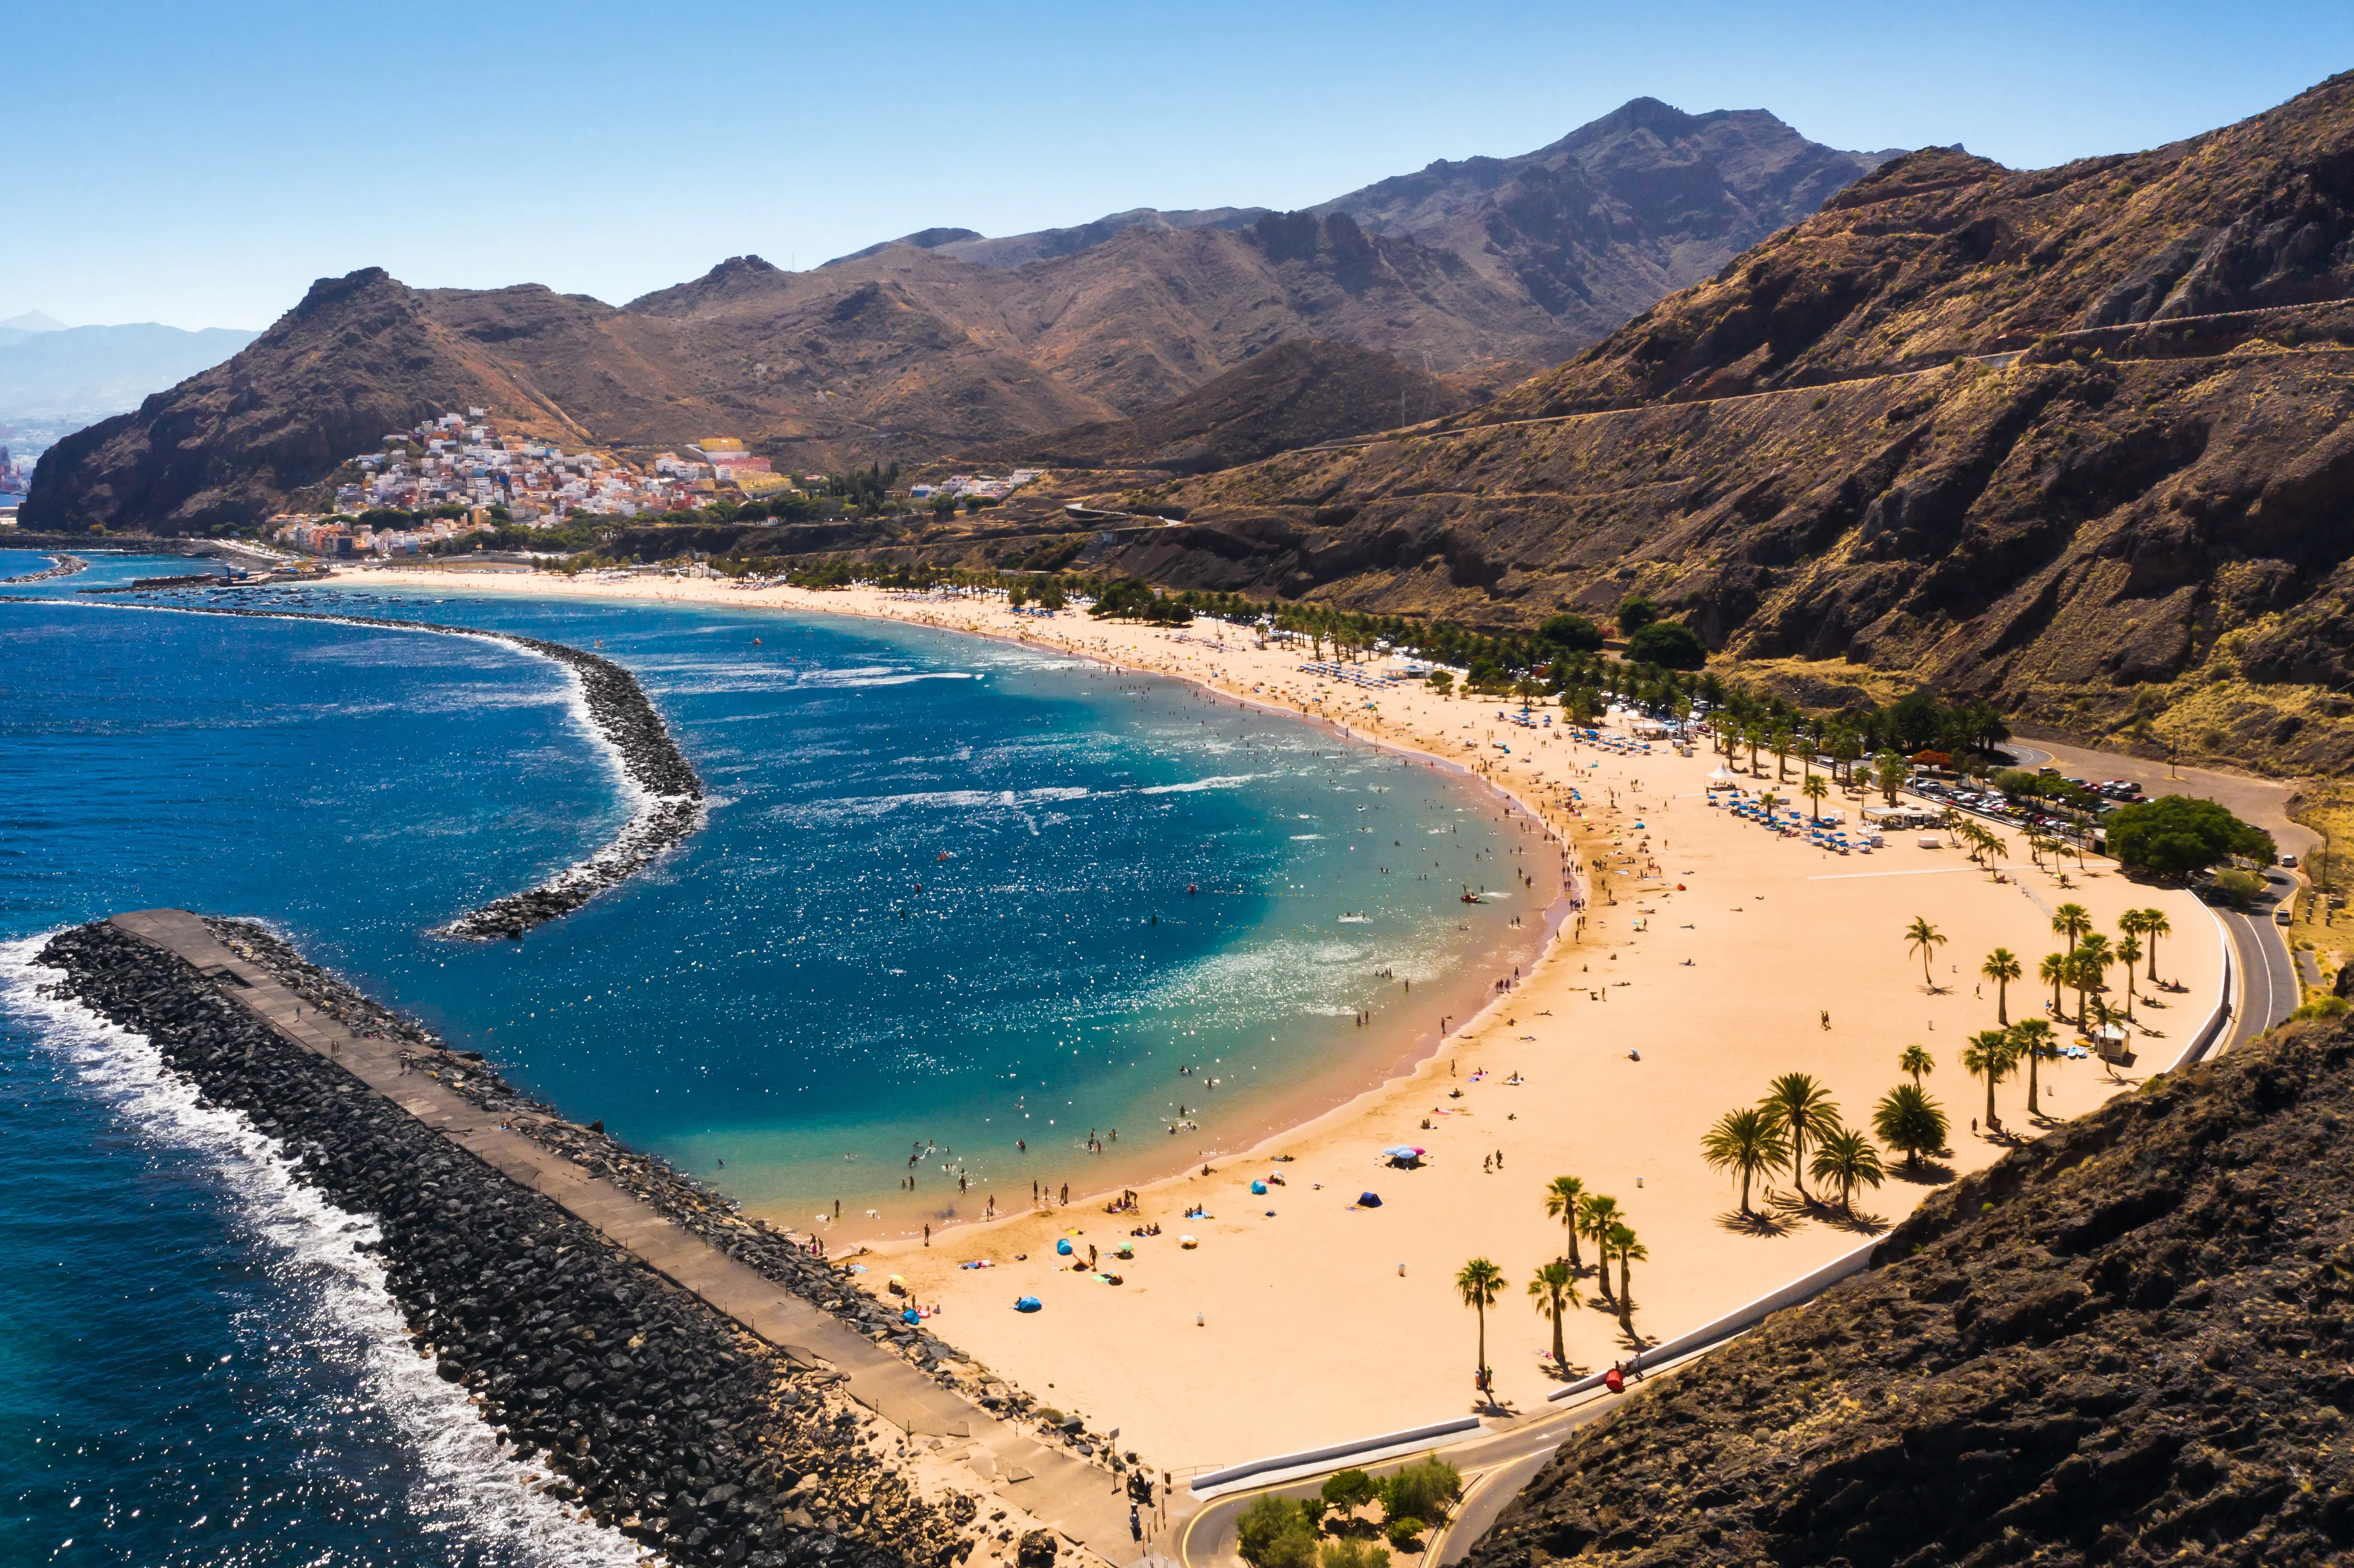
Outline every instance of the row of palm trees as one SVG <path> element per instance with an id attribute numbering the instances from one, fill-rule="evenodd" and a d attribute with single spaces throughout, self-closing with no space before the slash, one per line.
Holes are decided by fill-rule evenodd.
<path id="1" fill-rule="evenodd" d="M 1585 1271 L 1578 1245 L 1581 1236 L 1592 1243 L 1597 1255 L 1596 1278 L 1602 1299 L 1612 1303 L 1623 1329 L 1632 1334 L 1631 1264 L 1649 1260 L 1649 1254 L 1614 1197 L 1587 1192 L 1581 1178 L 1564 1175 L 1554 1178 L 1544 1190 L 1545 1213 L 1564 1224 L 1564 1254 L 1537 1267 L 1525 1288 L 1537 1311 L 1552 1320 L 1552 1354 L 1556 1366 L 1567 1366 L 1564 1337 L 1564 1314 L 1583 1303 L 1577 1282 Z M 1479 1315 L 1479 1376 L 1483 1391 L 1492 1386 L 1485 1354 L 1484 1314 L 1502 1295 L 1507 1282 L 1503 1271 L 1487 1257 L 1474 1257 L 1458 1271 L 1454 1282 L 1462 1302 Z M 1619 1269 L 1617 1288 L 1613 1289 L 1609 1270 L 1614 1257 Z"/>
<path id="2" fill-rule="evenodd" d="M 1886 1171 L 1879 1149 L 1860 1131 L 1843 1125 L 1837 1105 L 1810 1074 L 1789 1073 L 1774 1079 L 1758 1105 L 1727 1112 L 1702 1139 L 1703 1159 L 1713 1168 L 1728 1171 L 1740 1181 L 1740 1213 L 1752 1216 L 1751 1196 L 1754 1181 L 1787 1170 L 1801 1202 L 1809 1202 L 1804 1181 L 1810 1173 L 1819 1183 L 1838 1189 L 1840 1210 L 1852 1219 L 1855 1190 L 1881 1185 Z M 1914 1082 L 1893 1088 L 1874 1107 L 1873 1127 L 1882 1142 L 1906 1155 L 1908 1165 L 1917 1170 L 1921 1156 L 1944 1148 L 1949 1124 L 1944 1110 L 1920 1087 L 1919 1075 L 1935 1068 L 1928 1053 L 1914 1045 L 1900 1058 L 1900 1070 L 1914 1074 Z"/>

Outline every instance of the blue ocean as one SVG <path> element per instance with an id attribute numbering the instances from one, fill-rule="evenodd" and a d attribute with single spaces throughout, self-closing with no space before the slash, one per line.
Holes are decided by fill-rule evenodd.
<path id="1" fill-rule="evenodd" d="M 631 1543 L 572 1522 L 522 1486 L 462 1400 L 402 1342 L 357 1218 L 325 1208 L 285 1179 L 263 1138 L 178 1089 L 139 1043 L 36 994 L 41 934 L 122 909 L 171 905 L 254 918 L 498 1065 L 517 1086 L 711 1181 L 756 1213 L 843 1241 L 901 1235 L 1026 1202 L 1032 1182 L 1090 1192 L 1230 1150 L 1382 1076 L 1532 949 L 1542 924 L 1511 869 L 1522 839 L 1467 781 L 1186 687 L 1031 649 L 882 623 L 714 608 L 326 588 L 96 597 L 79 590 L 187 569 L 180 560 L 97 555 L 80 577 L 0 588 L 0 1132 L 12 1154 L 13 1201 L 0 1207 L 0 1562 L 490 1563 L 635 1562 Z M 174 614 L 198 602 L 404 617 L 512 631 L 597 650 L 636 673 L 703 778 L 711 807 L 704 831 L 652 869 L 517 943 L 459 944 L 429 934 L 456 914 L 588 858 L 630 815 L 623 780 L 555 664 L 493 643 L 345 624 Z M 38 569 L 41 557 L 0 550 L 0 577 Z M 1465 884 L 1505 895 L 1464 905 Z"/>

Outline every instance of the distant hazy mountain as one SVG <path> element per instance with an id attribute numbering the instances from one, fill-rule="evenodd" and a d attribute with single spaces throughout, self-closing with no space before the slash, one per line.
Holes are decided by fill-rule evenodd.
<path id="1" fill-rule="evenodd" d="M 36 309 L 0 322 L 0 346 L 18 342 L 37 334 L 63 330 L 64 324 Z"/>
<path id="2" fill-rule="evenodd" d="M 28 319 L 48 320 L 35 313 L 0 325 L 0 417 L 102 417 L 136 408 L 141 401 L 232 356 L 260 335 L 251 332 L 217 328 L 189 331 L 151 323 L 108 326 L 26 328 Z"/>

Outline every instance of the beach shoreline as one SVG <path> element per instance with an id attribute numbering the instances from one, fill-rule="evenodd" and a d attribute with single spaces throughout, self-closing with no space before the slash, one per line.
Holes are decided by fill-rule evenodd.
<path id="1" fill-rule="evenodd" d="M 922 627 L 1050 652 L 1118 673 L 1169 679 L 1244 709 L 1316 727 L 1353 747 L 1428 766 L 1476 787 L 1504 807 L 1504 817 L 1537 824 L 1560 854 L 1557 880 L 1535 915 L 1535 931 L 1504 954 L 1525 984 L 1564 942 L 1580 902 L 1573 842 L 1564 831 L 1514 790 L 1460 761 L 1389 736 L 1362 734 L 1337 718 L 1255 698 L 1140 660 L 1124 660 L 1099 651 L 1060 647 L 1010 630 L 942 626 L 919 616 L 879 610 L 858 590 L 786 590 L 798 596 L 792 602 L 749 605 L 718 594 L 692 595 L 693 601 L 720 608 L 779 609 Z M 1267 1094 L 1244 1115 L 1246 1130 L 1228 1147 L 1204 1150 L 1211 1160 L 1236 1159 L 1342 1114 L 1369 1097 L 1394 1087 L 1446 1051 L 1449 1040 L 1478 1027 L 1513 995 L 1473 976 L 1469 958 L 1434 987 L 1436 1002 L 1455 1006 L 1475 997 L 1479 1004 L 1468 1014 L 1443 1013 L 1454 1025 L 1444 1031 L 1397 1023 L 1394 1044 L 1368 1039 L 1349 1062 L 1313 1075 L 1310 1081 Z M 454 577 L 472 587 L 493 581 L 505 593 L 640 602 L 661 594 L 607 591 L 628 584 L 579 584 L 537 573 L 412 572 L 338 572 L 325 581 L 339 585 L 449 588 Z M 1203 1157 L 1177 1159 L 1157 1152 L 1110 1164 L 1097 1185 L 1073 1192 L 1067 1206 L 1077 1208 L 1129 1189 L 1160 1187 L 1182 1179 Z M 880 1194 L 845 1191 L 844 1223 L 823 1231 L 831 1245 L 886 1249 L 919 1235 L 919 1229 L 901 1228 L 894 1234 L 864 1234 L 851 1209 Z M 933 1234 L 940 1238 L 1002 1228 L 1039 1211 L 1008 1202 L 992 1218 L 958 1214 L 932 1221 Z M 803 1200 L 800 1196 L 747 1202 L 746 1208 L 802 1234 L 811 1229 L 790 1224 Z M 1377 1012 L 1367 1027 L 1383 1030 L 1387 1021 Z M 855 602 L 827 603 L 857 593 Z"/>
<path id="2" fill-rule="evenodd" d="M 1370 693 L 1327 678 L 1298 652 L 1129 624 L 1014 619 L 1002 600 L 760 588 L 681 578 L 573 585 L 515 574 L 488 589 L 848 614 L 991 637 L 1190 683 L 1214 695 L 1323 722 L 1340 737 L 1458 768 L 1489 786 L 1524 834 L 1517 853 L 1543 853 L 1576 879 L 1585 904 L 1545 932 L 1542 956 L 1401 1073 L 1211 1164 L 1138 1188 L 1134 1211 L 1108 1213 L 1105 1195 L 881 1248 L 861 1284 L 922 1305 L 942 1339 L 1057 1407 L 1125 1432 L 1162 1462 L 1202 1469 L 1487 1408 L 1469 1385 L 1474 1324 L 1451 1283 L 1468 1256 L 1494 1259 L 1511 1287 L 1481 1324 L 1501 1408 L 1530 1411 L 1554 1387 L 1780 1288 L 1878 1233 L 1946 1180 L 1989 1165 L 2015 1142 L 2126 1092 L 2172 1057 L 2221 994 L 2224 961 L 2203 909 L 2188 893 L 2132 883 L 2112 866 L 1967 863 L 1943 834 L 1893 834 L 1866 859 L 1720 807 L 1713 750 L 1649 752 L 1606 725 L 1600 742 L 1514 726 L 1495 703 L 1437 695 L 1420 682 Z M 2142 989 L 2142 1059 L 2113 1075 L 2086 1057 L 2041 1066 L 2040 1118 L 2022 1121 L 2023 1086 L 2000 1086 L 1999 1127 L 1957 1058 L 1971 1032 L 2036 1014 L 2054 1014 L 2063 1044 L 2074 1027 L 2031 977 L 2001 991 L 1978 978 L 1980 955 L 2007 947 L 2032 977 L 2062 902 L 2083 902 L 2104 931 L 2129 906 L 2170 910 L 2164 991 Z M 1808 1072 L 1864 1131 L 1906 1044 L 1925 1044 L 1942 1068 L 1925 1084 L 1951 1118 L 1947 1146 L 1917 1172 L 1897 1162 L 1848 1207 L 1775 1175 L 1736 1213 L 1739 1188 L 1701 1160 L 1700 1139 L 1725 1107 L 1752 1102 L 1778 1073 Z M 1522 1275 L 1566 1250 L 1563 1226 L 1543 1211 L 1543 1184 L 1563 1173 L 1615 1200 L 1643 1245 L 1624 1322 L 1616 1299 L 1625 1269 L 1598 1277 L 1589 1250 L 1562 1329 L 1565 1363 L 1549 1360 L 1550 1325 L 1522 1298 Z M 1811 761 L 1734 758 L 1744 799 L 1781 792 Z M 453 573 L 366 572 L 359 581 L 463 591 Z M 1850 824 L 1871 794 L 1840 784 L 1825 805 Z M 1903 934 L 1913 918 L 1933 918 L 1939 945 L 1909 951 Z M 1414 1170 L 1391 1169 L 1380 1150 L 1405 1142 L 1426 1150 Z"/>

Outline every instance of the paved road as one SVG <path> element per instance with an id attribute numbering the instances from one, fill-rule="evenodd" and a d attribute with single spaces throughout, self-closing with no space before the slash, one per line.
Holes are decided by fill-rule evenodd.
<path id="1" fill-rule="evenodd" d="M 2022 767 L 2033 768 L 2049 762 L 2073 776 L 2093 779 L 2123 779 L 2139 784 L 2149 796 L 2180 793 L 2217 800 L 2238 816 L 2271 832 L 2281 852 L 2303 857 L 2320 842 L 2318 833 L 2289 820 L 2285 808 L 2295 788 L 2288 783 L 2194 767 L 2169 768 L 2165 762 L 2074 747 L 2055 742 L 2014 740 L 2006 746 Z"/>
<path id="2" fill-rule="evenodd" d="M 2251 914 L 2219 909 L 2218 913 L 2232 936 L 2242 977 L 2242 1002 L 2228 1038 L 2228 1046 L 2236 1047 L 2286 1018 L 2302 1001 L 2302 991 L 2293 956 L 2281 928 L 2274 921 L 2272 910 L 2295 894 L 2298 884 L 2288 873 L 2276 869 L 2267 872 L 2268 895 Z"/>
<path id="3" fill-rule="evenodd" d="M 1463 1472 L 1466 1491 L 1457 1511 L 1435 1542 L 1429 1562 L 1440 1564 L 1459 1562 L 1570 1433 L 1619 1407 L 1624 1399 L 1604 1395 L 1565 1410 L 1540 1410 L 1436 1453 Z M 1307 1498 L 1319 1491 L 1321 1475 L 1220 1497 L 1202 1506 L 1176 1536 L 1171 1547 L 1179 1568 L 1232 1568 L 1237 1562 L 1235 1521 L 1246 1507 L 1264 1494 Z M 1385 1474 L 1423 1456 L 1411 1456 L 1364 1467 L 1377 1475 Z M 1672 1369 L 1651 1375 L 1650 1385 L 1672 1379 Z"/>

